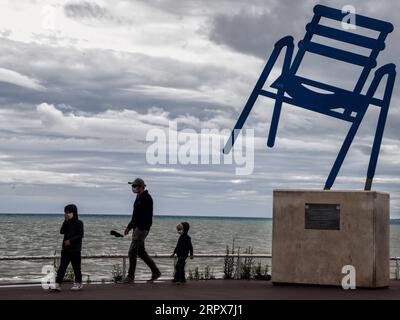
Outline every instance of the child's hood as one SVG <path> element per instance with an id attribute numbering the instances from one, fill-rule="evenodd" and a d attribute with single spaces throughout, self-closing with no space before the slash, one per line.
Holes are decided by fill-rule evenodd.
<path id="1" fill-rule="evenodd" d="M 77 221 L 79 217 L 78 214 L 78 209 L 76 205 L 72 204 L 68 205 L 64 208 L 69 212 L 72 212 L 73 213 L 73 217 L 72 217 L 71 221 Z"/>
<path id="2" fill-rule="evenodd" d="M 183 227 L 183 233 L 188 233 L 190 226 L 188 222 L 181 222 L 181 224 Z"/>

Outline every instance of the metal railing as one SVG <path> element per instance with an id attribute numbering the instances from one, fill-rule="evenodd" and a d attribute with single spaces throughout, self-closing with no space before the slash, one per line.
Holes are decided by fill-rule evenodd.
<path id="1" fill-rule="evenodd" d="M 41 256 L 0 256 L 0 261 L 7 261 L 40 260 L 52 260 L 55 265 L 60 258 L 60 255 L 43 255 Z M 122 259 L 122 269 L 123 277 L 127 276 L 126 275 L 126 261 L 130 258 L 125 254 L 100 254 L 96 255 L 83 255 L 81 259 Z M 234 258 L 239 258 L 239 264 L 242 258 L 253 258 L 272 259 L 272 254 L 266 254 L 235 254 L 229 253 L 229 257 Z M 400 257 L 392 257 L 388 260 L 395 262 L 395 279 L 400 281 Z M 227 257 L 227 254 L 212 254 L 195 254 L 193 258 L 223 258 Z M 170 254 L 156 254 L 158 253 L 149 255 L 153 258 L 166 258 L 171 259 Z M 236 268 L 240 270 L 240 267 Z"/>
<path id="2" fill-rule="evenodd" d="M 40 256 L 0 256 L 0 261 L 22 261 L 27 260 L 32 261 L 37 260 L 41 261 L 46 260 L 52 260 L 54 265 L 56 265 L 58 260 L 62 257 L 59 255 L 42 255 Z M 81 258 L 84 259 L 122 259 L 122 276 L 125 277 L 127 268 L 127 259 L 129 259 L 128 255 L 124 254 L 99 254 L 95 255 L 82 255 Z M 235 254 L 229 253 L 229 257 L 235 258 L 239 258 L 239 265 L 237 269 L 238 271 L 240 268 L 241 258 L 254 258 L 271 259 L 273 255 L 269 254 L 244 254 L 246 253 Z M 227 254 L 217 254 L 212 253 L 210 254 L 195 254 L 193 258 L 223 258 L 227 257 Z M 172 259 L 170 254 L 156 254 L 149 254 L 150 257 L 155 258 Z"/>

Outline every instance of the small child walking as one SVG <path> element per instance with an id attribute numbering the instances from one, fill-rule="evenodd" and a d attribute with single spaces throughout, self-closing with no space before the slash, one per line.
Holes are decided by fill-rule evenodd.
<path id="1" fill-rule="evenodd" d="M 193 259 L 193 248 L 191 238 L 188 234 L 189 228 L 189 223 L 185 222 L 182 222 L 176 226 L 177 233 L 180 234 L 176 247 L 171 257 L 177 256 L 177 261 L 175 267 L 175 272 L 173 282 L 180 284 L 186 282 L 185 275 L 185 269 L 186 260 L 190 253 L 190 259 Z"/>
<path id="2" fill-rule="evenodd" d="M 62 282 L 68 266 L 71 262 L 75 277 L 75 281 L 71 290 L 80 290 L 82 287 L 81 260 L 82 239 L 84 235 L 84 229 L 83 222 L 78 219 L 78 211 L 77 206 L 73 204 L 70 204 L 64 207 L 64 221 L 60 230 L 60 233 L 64 235 L 63 240 L 60 265 L 57 272 L 56 282 L 53 290 L 60 291 Z"/>

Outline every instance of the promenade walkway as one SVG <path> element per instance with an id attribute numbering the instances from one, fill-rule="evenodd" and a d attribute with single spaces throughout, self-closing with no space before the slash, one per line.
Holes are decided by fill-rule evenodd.
<path id="1" fill-rule="evenodd" d="M 0 286 L 0 300 L 67 300 L 71 299 L 100 300 L 214 300 L 263 300 L 292 299 L 319 299 L 323 300 L 332 299 L 343 299 L 347 300 L 358 299 L 400 299 L 400 281 L 391 280 L 389 288 L 379 289 L 368 289 L 344 290 L 339 287 L 301 286 L 274 285 L 269 281 L 245 280 L 210 280 L 206 281 L 189 281 L 184 285 L 177 285 L 167 281 L 156 281 L 155 283 L 137 282 L 133 284 L 91 284 L 85 285 L 83 291 L 73 292 L 69 290 L 71 284 L 63 284 L 63 292 L 50 292 L 43 290 L 40 285 L 19 287 Z"/>

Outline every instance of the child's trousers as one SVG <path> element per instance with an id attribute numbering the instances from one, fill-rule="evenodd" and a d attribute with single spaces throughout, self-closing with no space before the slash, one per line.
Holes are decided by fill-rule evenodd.
<path id="1" fill-rule="evenodd" d="M 74 252 L 70 252 L 63 250 L 62 250 L 61 254 L 61 258 L 60 265 L 58 269 L 56 281 L 57 283 L 61 284 L 65 275 L 68 266 L 71 261 L 72 266 L 75 276 L 75 282 L 80 283 L 82 282 L 81 265 L 81 253 L 80 251 Z"/>
<path id="2" fill-rule="evenodd" d="M 185 270 L 184 270 L 186 262 L 187 257 L 178 257 L 178 259 L 176 263 L 175 268 L 174 281 L 177 282 L 186 282 L 185 275 Z"/>

